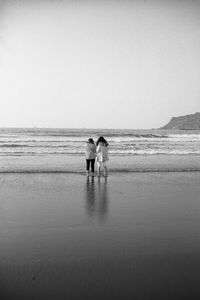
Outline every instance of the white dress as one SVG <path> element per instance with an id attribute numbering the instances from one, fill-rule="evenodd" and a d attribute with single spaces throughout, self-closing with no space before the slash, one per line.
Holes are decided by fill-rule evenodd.
<path id="1" fill-rule="evenodd" d="M 96 150 L 97 156 L 97 162 L 102 163 L 100 162 L 105 162 L 109 160 L 108 153 L 108 146 L 104 146 L 106 145 L 102 143 L 99 143 Z"/>

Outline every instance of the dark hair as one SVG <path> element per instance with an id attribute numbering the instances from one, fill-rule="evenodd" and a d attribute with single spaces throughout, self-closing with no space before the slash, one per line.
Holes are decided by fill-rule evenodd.
<path id="1" fill-rule="evenodd" d="M 94 144 L 94 141 L 91 137 L 90 139 L 89 137 L 88 142 Z"/>
<path id="2" fill-rule="evenodd" d="M 109 145 L 105 138 L 102 136 L 100 136 L 97 141 L 96 143 L 97 147 L 100 142 L 104 144 L 106 146 L 108 146 Z"/>

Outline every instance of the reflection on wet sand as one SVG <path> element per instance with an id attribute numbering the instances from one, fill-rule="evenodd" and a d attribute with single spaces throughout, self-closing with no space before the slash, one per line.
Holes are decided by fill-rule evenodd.
<path id="1" fill-rule="evenodd" d="M 102 182 L 99 178 L 96 182 L 94 177 L 87 177 L 86 186 L 86 197 L 85 195 L 86 201 L 86 206 L 87 212 L 89 217 L 94 218 L 99 218 L 100 220 L 104 220 L 108 212 L 108 195 L 107 182 L 107 178 L 103 179 Z"/>

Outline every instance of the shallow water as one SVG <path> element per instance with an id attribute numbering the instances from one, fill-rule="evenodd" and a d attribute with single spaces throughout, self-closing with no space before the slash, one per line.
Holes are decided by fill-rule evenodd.
<path id="1" fill-rule="evenodd" d="M 44 299 L 45 295 L 53 299 L 83 299 L 132 299 L 194 299 L 195 293 L 200 295 L 198 280 L 200 273 L 200 240 L 199 236 L 200 220 L 199 185 L 200 173 L 160 173 L 114 174 L 106 179 L 90 178 L 77 174 L 5 174 L 0 177 L 1 193 L 0 205 L 1 295 L 1 299 L 16 299 L 16 295 L 23 299 Z"/>
<path id="2" fill-rule="evenodd" d="M 200 172 L 200 155 L 184 155 L 180 156 L 172 155 L 158 155 L 152 156 L 142 155 L 136 156 L 110 156 L 109 160 L 107 163 L 108 169 L 110 173 L 121 173 L 150 172 L 189 172 L 193 171 Z M 4 157 L 0 156 L 0 173 L 51 173 L 49 174 L 57 173 L 84 174 L 86 171 L 85 155 L 62 155 L 64 156 L 56 155 L 46 155 L 44 156 L 27 156 L 11 157 L 13 156 Z"/>

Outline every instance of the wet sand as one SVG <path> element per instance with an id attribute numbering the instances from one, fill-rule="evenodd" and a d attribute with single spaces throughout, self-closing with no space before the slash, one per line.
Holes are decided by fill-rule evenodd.
<path id="1" fill-rule="evenodd" d="M 108 163 L 110 173 L 111 172 L 122 172 L 120 173 L 129 172 L 165 172 L 196 171 L 200 172 L 200 155 L 144 155 L 122 156 L 116 156 L 110 155 L 110 159 Z M 22 173 L 57 173 L 76 173 L 83 174 L 85 171 L 85 160 L 84 155 L 36 155 L 24 156 L 18 155 L 20 156 L 0 156 L 0 173 L 11 173 L 15 172 Z"/>
<path id="2" fill-rule="evenodd" d="M 79 174 L 0 174 L 0 181 L 1 192 L 0 201 L 0 299 L 30 299 L 126 299 L 199 299 L 200 293 L 199 281 L 200 273 L 200 237 L 199 233 L 200 223 L 200 172 L 134 173 L 113 173 L 107 179 L 89 178 Z"/>

